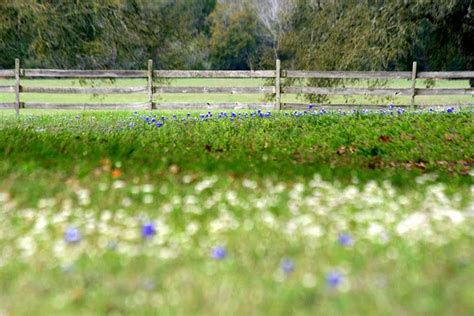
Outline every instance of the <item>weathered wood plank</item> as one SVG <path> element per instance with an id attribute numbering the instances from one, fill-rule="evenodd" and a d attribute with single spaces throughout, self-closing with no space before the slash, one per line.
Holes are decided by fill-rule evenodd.
<path id="1" fill-rule="evenodd" d="M 417 78 L 430 79 L 469 79 L 474 78 L 474 71 L 440 71 L 438 72 L 419 72 Z"/>
<path id="2" fill-rule="evenodd" d="M 20 61 L 17 57 L 15 60 L 15 93 L 16 107 L 15 105 L 16 110 L 16 114 L 17 118 L 19 116 L 20 106 L 20 87 L 21 89 L 20 80 Z"/>
<path id="3" fill-rule="evenodd" d="M 0 103 L 0 109 L 15 109 L 16 107 L 16 103 L 12 102 L 8 102 L 10 103 Z"/>
<path id="4" fill-rule="evenodd" d="M 410 106 L 411 104 L 411 109 L 413 110 L 415 106 L 416 87 L 417 69 L 417 62 L 413 62 L 412 67 L 412 74 L 411 81 L 412 79 L 411 94 L 411 101 Z"/>
<path id="5" fill-rule="evenodd" d="M 259 71 L 194 71 L 172 70 L 158 70 L 153 72 L 155 77 L 172 78 L 275 78 L 275 71 L 271 70 Z"/>
<path id="6" fill-rule="evenodd" d="M 276 62 L 276 68 L 275 87 L 275 109 L 277 110 L 281 110 L 281 64 L 280 59 L 277 59 Z"/>
<path id="7" fill-rule="evenodd" d="M 204 93 L 218 93 L 239 94 L 244 93 L 249 94 L 253 94 L 274 93 L 274 87 L 268 86 L 263 87 L 155 87 L 154 91 L 157 93 L 163 93 L 186 94 L 195 93 L 199 94 Z"/>
<path id="8" fill-rule="evenodd" d="M 411 95 L 411 89 L 404 89 L 382 88 L 339 88 L 317 87 L 284 87 L 283 89 L 284 93 L 303 94 L 311 94 L 334 95 L 367 95 L 372 96 L 376 95 L 381 96 L 407 96 Z"/>
<path id="9" fill-rule="evenodd" d="M 188 110 L 197 109 L 215 110 L 218 109 L 231 109 L 235 110 L 248 109 L 266 109 L 270 110 L 273 109 L 274 105 L 270 103 L 271 104 L 259 103 L 156 103 L 156 110 L 167 109 L 171 109 L 175 110 L 182 109 L 190 109 Z"/>
<path id="10" fill-rule="evenodd" d="M 61 94 L 122 94 L 143 93 L 147 92 L 147 88 L 143 87 L 135 87 L 113 88 L 102 88 L 80 87 L 34 87 L 22 86 L 21 91 L 24 93 L 38 93 Z"/>
<path id="11" fill-rule="evenodd" d="M 15 91 L 15 86 L 0 86 L 0 93 L 14 93 Z"/>
<path id="12" fill-rule="evenodd" d="M 153 100 L 153 60 L 151 59 L 148 60 L 147 79 L 147 93 L 148 99 L 147 103 L 150 110 L 152 110 L 154 105 Z"/>
<path id="13" fill-rule="evenodd" d="M 474 95 L 474 88 L 458 88 L 452 89 L 436 88 L 432 88 L 428 89 L 416 89 L 416 93 L 418 96 L 423 95 L 427 96 L 430 95 Z"/>
<path id="14" fill-rule="evenodd" d="M 286 78 L 314 78 L 337 79 L 411 79 L 411 72 L 387 71 L 300 71 L 286 70 Z"/>
<path id="15" fill-rule="evenodd" d="M 129 70 L 67 70 L 45 69 L 23 69 L 22 77 L 31 78 L 88 78 L 92 79 L 97 78 L 147 78 L 147 71 Z"/>
<path id="16" fill-rule="evenodd" d="M 342 109 L 354 108 L 355 109 L 387 109 L 387 105 L 362 104 L 319 104 L 313 107 L 310 111 L 318 110 L 322 108 L 329 110 L 330 109 L 332 110 L 341 108 Z M 282 107 L 285 109 L 308 110 L 308 104 L 292 103 L 284 103 Z M 397 105 L 397 107 L 406 108 L 410 108 L 410 105 Z"/>
<path id="17" fill-rule="evenodd" d="M 25 102 L 23 104 L 25 109 L 77 109 L 81 110 L 94 109 L 120 109 L 124 110 L 129 109 L 147 109 L 148 103 L 135 103 L 127 104 L 123 103 L 113 104 L 68 104 L 48 103 Z"/>
<path id="18" fill-rule="evenodd" d="M 14 78 L 15 76 L 15 71 L 13 70 L 0 70 L 0 78 Z"/>
<path id="19" fill-rule="evenodd" d="M 41 77 L 46 78 L 147 78 L 147 71 L 137 70 L 69 70 L 47 69 L 22 69 L 22 76 L 29 78 L 37 78 Z M 282 72 L 282 77 L 295 78 L 312 78 L 345 79 L 411 79 L 411 72 L 407 71 L 303 71 L 287 70 Z M 155 70 L 154 75 L 158 77 L 173 78 L 193 78 L 197 77 L 210 78 L 274 78 L 276 73 L 274 70 L 252 71 L 196 71 L 174 70 Z M 418 72 L 418 78 L 429 79 L 467 79 L 474 78 L 474 71 L 452 71 L 450 72 L 440 71 L 438 72 Z M 0 70 L 0 78 L 14 78 L 14 70 Z"/>

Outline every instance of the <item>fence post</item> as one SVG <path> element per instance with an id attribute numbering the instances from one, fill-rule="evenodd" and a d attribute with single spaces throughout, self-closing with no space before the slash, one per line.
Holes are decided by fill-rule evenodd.
<path id="1" fill-rule="evenodd" d="M 275 103 L 275 109 L 277 110 L 281 110 L 281 68 L 280 61 L 278 58 L 276 61 L 276 65 L 275 84 L 275 92 L 276 96 Z"/>
<path id="2" fill-rule="evenodd" d="M 150 110 L 153 110 L 154 106 L 153 105 L 153 63 L 152 59 L 149 59 L 148 62 L 147 81 L 148 102 L 148 106 Z"/>
<path id="3" fill-rule="evenodd" d="M 411 110 L 413 110 L 415 109 L 415 105 L 416 87 L 417 67 L 417 62 L 415 61 L 412 66 L 412 78 L 411 97 L 411 101 L 410 106 Z"/>
<path id="4" fill-rule="evenodd" d="M 19 117 L 20 105 L 20 88 L 21 90 L 20 81 L 20 61 L 17 57 L 15 60 L 15 88 L 16 100 L 15 104 L 16 116 Z"/>

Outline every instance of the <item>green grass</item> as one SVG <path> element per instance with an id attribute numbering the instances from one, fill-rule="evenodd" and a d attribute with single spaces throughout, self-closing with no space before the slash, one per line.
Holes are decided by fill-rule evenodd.
<path id="1" fill-rule="evenodd" d="M 24 93 L 21 97 L 22 101 L 27 102 L 74 103 L 124 103 L 145 102 L 147 97 L 143 94 L 101 95 L 73 95 Z M 155 96 L 155 102 L 199 102 L 222 103 L 243 102 L 241 103 L 266 102 L 266 96 L 262 94 L 244 94 L 240 95 L 224 94 L 164 94 Z M 141 86 L 146 86 L 146 81 L 139 79 L 115 80 L 87 80 L 81 82 L 77 80 L 56 80 L 44 79 L 30 80 L 26 79 L 21 81 L 24 86 L 64 87 L 91 86 L 103 87 L 108 86 L 124 87 Z M 164 85 L 181 86 L 208 86 L 249 87 L 271 85 L 271 83 L 262 79 L 179 79 L 163 82 Z M 361 104 L 387 104 L 391 102 L 395 104 L 410 104 L 410 97 L 391 97 L 383 98 L 356 96 L 347 99 L 341 96 L 331 96 L 330 102 L 336 104 L 352 103 Z M 416 105 L 474 105 L 474 96 L 417 96 Z M 469 88 L 468 80 L 440 80 L 436 82 L 436 88 Z M 400 88 L 410 88 L 411 82 L 407 80 L 392 80 L 387 83 L 387 87 Z M 306 103 L 305 99 L 301 96 L 293 95 L 283 95 L 282 102 L 297 103 Z M 15 97 L 12 93 L 2 93 L 0 97 L 0 102 L 13 102 Z M 364 87 L 368 85 L 366 81 L 361 81 L 354 83 L 347 82 L 346 86 Z M 14 84 L 13 80 L 0 80 L 0 86 Z M 419 80 L 416 85 L 421 88 L 427 85 L 425 81 Z"/>
<path id="2" fill-rule="evenodd" d="M 260 314 L 275 315 L 338 314 L 371 315 L 390 314 L 469 315 L 474 312 L 474 268 L 472 196 L 472 166 L 474 158 L 472 112 L 392 115 L 326 115 L 294 117 L 275 113 L 269 118 L 218 119 L 181 121 L 187 113 L 178 112 L 179 121 L 173 121 L 172 112 L 153 112 L 169 117 L 160 128 L 143 123 L 145 112 L 131 118 L 132 112 L 80 112 L 52 111 L 37 115 L 23 115 L 17 120 L 12 113 L 0 116 L 0 314 L 74 315 L 91 314 Z M 63 233 L 70 227 L 78 228 L 82 236 L 80 243 L 67 244 Z M 147 240 L 141 237 L 142 224 L 154 222 L 156 234 Z M 216 246 L 223 246 L 228 254 L 221 260 L 214 260 L 211 255 Z M 341 282 L 332 287 L 326 280 L 332 272 L 341 275 Z M 280 266 L 289 259 L 294 265 L 293 272 L 285 273 Z M 343 233 L 352 239 L 343 245 L 338 240 Z"/>

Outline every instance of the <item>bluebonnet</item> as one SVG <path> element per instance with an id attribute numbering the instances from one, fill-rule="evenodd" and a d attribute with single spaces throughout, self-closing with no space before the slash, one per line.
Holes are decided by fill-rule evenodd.
<path id="1" fill-rule="evenodd" d="M 351 235 L 346 233 L 344 233 L 339 235 L 338 240 L 339 244 L 343 246 L 351 246 L 353 243 L 353 239 Z"/>
<path id="2" fill-rule="evenodd" d="M 178 122 L 200 122 L 228 120 L 230 122 L 235 122 L 243 120 L 260 119 L 272 117 L 272 112 L 260 110 L 250 112 L 216 112 L 214 116 L 210 111 L 193 116 L 190 112 L 181 117 L 177 114 L 170 114 L 170 116 L 161 116 L 161 118 L 156 118 L 157 114 L 150 113 L 150 115 L 139 115 L 136 111 L 130 118 L 131 122 L 127 123 L 130 128 L 135 127 L 136 123 L 133 119 L 138 119 L 148 125 L 159 128 L 163 126 L 165 122 L 173 123 Z M 437 112 L 432 108 L 410 112 L 405 111 L 403 108 L 397 107 L 391 102 L 387 108 L 373 111 L 366 109 L 354 109 L 350 111 L 332 110 L 328 110 L 321 108 L 314 110 L 317 105 L 309 104 L 307 108 L 312 110 L 293 111 L 287 112 L 281 112 L 277 117 L 281 116 L 290 117 L 297 119 L 307 117 L 315 117 L 332 114 L 343 115 L 378 115 L 382 116 L 389 115 L 414 115 L 426 113 L 432 113 L 436 114 L 443 113 L 455 113 L 455 107 L 450 107 L 443 111 Z"/>
<path id="3" fill-rule="evenodd" d="M 81 241 L 82 237 L 80 232 L 78 228 L 74 227 L 70 227 L 66 229 L 64 235 L 64 239 L 67 243 L 72 244 L 78 243 Z"/>
<path id="4" fill-rule="evenodd" d="M 225 248 L 221 246 L 216 246 L 218 247 L 213 248 L 211 254 L 212 258 L 215 260 L 222 260 L 227 256 L 227 252 Z"/>
<path id="5" fill-rule="evenodd" d="M 335 288 L 339 286 L 343 281 L 343 275 L 339 272 L 335 271 L 331 271 L 333 272 L 328 273 L 326 277 L 326 282 L 329 287 Z"/>
<path id="6" fill-rule="evenodd" d="M 141 230 L 142 237 L 146 239 L 149 238 L 153 237 L 156 233 L 156 230 L 154 225 L 152 222 L 148 222 L 144 224 L 143 223 Z"/>
<path id="7" fill-rule="evenodd" d="M 308 106 L 308 109 L 312 109 L 313 107 L 312 103 L 311 105 L 310 103 Z"/>
<path id="8" fill-rule="evenodd" d="M 293 272 L 295 268 L 295 264 L 294 263 L 291 259 L 287 258 L 284 258 L 281 263 L 281 268 L 284 273 L 289 274 Z"/>

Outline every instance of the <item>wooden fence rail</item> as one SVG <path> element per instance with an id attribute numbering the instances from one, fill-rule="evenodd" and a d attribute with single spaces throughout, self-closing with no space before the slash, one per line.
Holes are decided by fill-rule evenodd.
<path id="1" fill-rule="evenodd" d="M 15 93 L 15 102 L 0 103 L 0 109 L 15 109 L 18 116 L 21 108 L 30 109 L 181 109 L 256 109 L 260 108 L 273 109 L 304 109 L 307 105 L 294 103 L 281 103 L 282 94 L 350 95 L 355 96 L 406 96 L 411 97 L 411 104 L 404 106 L 414 108 L 416 96 L 464 95 L 474 96 L 474 88 L 416 88 L 416 79 L 474 79 L 474 71 L 430 72 L 417 72 L 417 63 L 413 63 L 412 71 L 306 71 L 284 70 L 280 69 L 280 61 L 277 59 L 275 70 L 249 71 L 215 71 L 153 70 L 153 63 L 149 59 L 147 70 L 68 70 L 46 69 L 24 69 L 20 67 L 20 61 L 16 58 L 14 70 L 0 70 L 0 78 L 15 79 L 14 84 L 0 86 L 0 93 Z M 147 102 L 124 104 L 103 104 L 81 103 L 77 104 L 22 102 L 20 96 L 24 93 L 70 94 L 147 94 Z M 155 94 L 274 94 L 274 102 L 269 104 L 257 103 L 220 103 L 212 104 L 204 102 L 198 103 L 157 103 L 153 101 Z M 411 88 L 361 88 L 319 87 L 282 85 L 282 78 L 304 79 L 402 79 L 411 80 Z M 96 79 L 116 79 L 137 78 L 146 79 L 147 85 L 142 87 L 55 87 L 21 86 L 21 78 L 35 79 L 40 78 Z M 162 84 L 156 85 L 159 80 L 170 78 L 256 78 L 273 79 L 273 85 L 257 87 L 174 87 Z M 332 106 L 355 106 L 346 104 L 338 104 Z M 372 105 L 365 105 L 372 108 L 377 107 Z"/>

